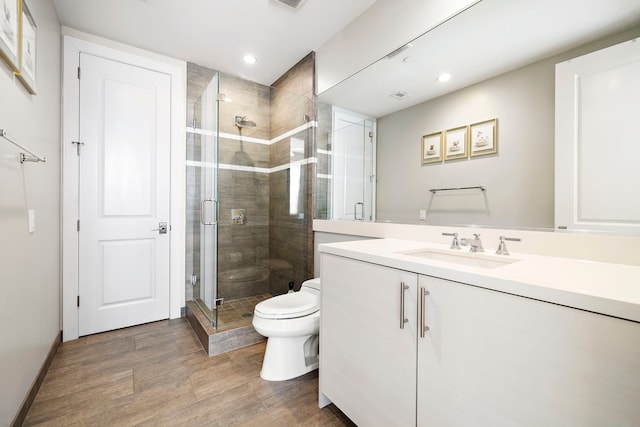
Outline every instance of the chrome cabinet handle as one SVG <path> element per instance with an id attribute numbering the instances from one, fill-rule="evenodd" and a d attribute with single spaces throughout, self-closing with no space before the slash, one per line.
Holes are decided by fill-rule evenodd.
<path id="1" fill-rule="evenodd" d="M 405 316 L 405 291 L 409 289 L 409 287 L 407 284 L 406 286 L 404 282 L 400 282 L 400 329 L 404 329 L 405 325 L 409 321 Z"/>
<path id="2" fill-rule="evenodd" d="M 212 199 L 208 198 L 209 199 L 204 199 L 201 201 L 200 214 L 200 221 L 202 225 L 213 225 L 217 224 L 218 221 L 217 216 L 217 210 L 218 202 L 216 199 Z M 204 206 L 206 202 L 211 202 L 215 204 L 215 206 L 214 210 L 216 215 L 214 220 L 211 222 L 205 222 L 204 219 Z"/>
<path id="3" fill-rule="evenodd" d="M 420 337 L 423 338 L 425 337 L 425 332 L 429 330 L 429 326 L 425 326 L 425 317 L 426 311 L 425 307 L 426 301 L 426 296 L 431 293 L 422 286 L 420 289 L 419 311 L 420 327 Z"/>

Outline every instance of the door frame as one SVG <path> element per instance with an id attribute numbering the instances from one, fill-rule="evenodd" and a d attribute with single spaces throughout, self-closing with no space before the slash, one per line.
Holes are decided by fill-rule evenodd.
<path id="1" fill-rule="evenodd" d="M 167 74 L 171 80 L 171 123 L 170 218 L 169 315 L 171 319 L 181 317 L 181 309 L 185 304 L 184 284 L 185 280 L 185 270 L 186 158 L 184 154 L 186 149 L 185 97 L 186 91 L 186 62 L 170 58 L 63 27 L 62 120 L 61 156 L 62 160 L 62 213 L 61 217 L 62 241 L 62 286 L 61 290 L 63 342 L 79 338 L 79 310 L 77 304 L 79 284 L 78 276 L 79 250 L 77 229 L 79 194 L 78 158 L 76 148 L 72 141 L 78 141 L 79 127 L 79 91 L 78 76 L 79 56 L 81 52 Z"/>

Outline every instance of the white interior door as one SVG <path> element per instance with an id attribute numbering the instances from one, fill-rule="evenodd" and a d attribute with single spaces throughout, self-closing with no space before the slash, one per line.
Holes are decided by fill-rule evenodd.
<path id="1" fill-rule="evenodd" d="M 160 223 L 169 224 L 170 194 L 170 77 L 165 74 L 83 53 L 80 57 L 80 139 L 83 143 L 80 149 L 79 194 L 79 336 L 169 318 L 169 230 L 160 234 Z"/>
<path id="2" fill-rule="evenodd" d="M 640 192 L 636 189 L 640 178 L 638 163 L 640 156 L 640 128 L 637 123 L 640 112 L 640 43 L 632 40 L 577 58 L 556 65 L 556 117 L 555 222 L 557 228 L 564 229 L 608 231 L 632 235 L 640 235 Z"/>

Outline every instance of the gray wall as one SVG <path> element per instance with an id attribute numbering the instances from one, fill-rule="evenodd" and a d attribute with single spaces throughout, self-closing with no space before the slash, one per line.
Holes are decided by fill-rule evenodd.
<path id="1" fill-rule="evenodd" d="M 420 209 L 427 210 L 427 224 L 464 224 L 497 225 L 504 227 L 554 227 L 554 109 L 555 63 L 639 36 L 640 28 L 631 30 L 530 65 L 433 100 L 378 119 L 377 162 L 377 220 L 418 224 Z M 498 154 L 430 164 L 421 165 L 421 136 L 427 134 L 498 117 Z M 485 193 L 476 190 L 431 194 L 428 188 L 486 185 L 487 189 Z"/>
<path id="2" fill-rule="evenodd" d="M 60 143 L 60 26 L 55 9 L 51 0 L 29 1 L 30 10 L 38 27 L 37 56 L 37 95 L 33 96 L 27 93 L 5 64 L 0 60 L 0 127 L 36 153 L 47 157 L 46 163 L 20 165 L 17 155 L 19 150 L 0 138 L 0 425 L 8 425 L 12 422 L 60 330 Z M 35 210 L 36 232 L 28 233 L 27 212 L 30 208 Z"/>

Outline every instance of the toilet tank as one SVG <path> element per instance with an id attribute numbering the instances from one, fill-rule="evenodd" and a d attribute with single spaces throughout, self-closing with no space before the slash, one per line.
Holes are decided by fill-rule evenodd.
<path id="1" fill-rule="evenodd" d="M 307 280 L 302 283 L 300 291 L 304 291 L 316 294 L 320 294 L 320 278 L 316 278 L 308 280 Z"/>

